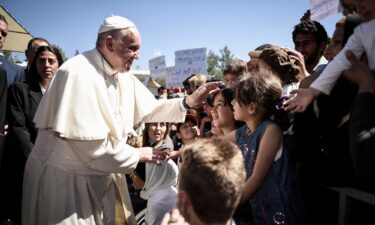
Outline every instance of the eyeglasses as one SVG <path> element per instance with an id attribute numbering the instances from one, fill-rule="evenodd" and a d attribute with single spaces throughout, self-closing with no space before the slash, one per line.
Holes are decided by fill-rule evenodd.
<path id="1" fill-rule="evenodd" d="M 0 32 L 2 36 L 2 37 L 6 37 L 8 33 L 3 30 L 0 30 Z"/>

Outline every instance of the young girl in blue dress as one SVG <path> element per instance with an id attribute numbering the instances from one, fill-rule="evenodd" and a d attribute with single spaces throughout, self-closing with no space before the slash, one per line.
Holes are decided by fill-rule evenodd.
<path id="1" fill-rule="evenodd" d="M 305 217 L 304 208 L 300 199 L 293 181 L 291 164 L 289 159 L 288 150 L 283 144 L 283 135 L 282 131 L 278 125 L 270 119 L 276 109 L 275 105 L 278 103 L 282 94 L 282 86 L 280 81 L 276 76 L 262 72 L 262 74 L 246 74 L 241 77 L 237 84 L 236 91 L 236 96 L 232 102 L 234 111 L 234 118 L 240 121 L 244 121 L 246 124 L 240 128 L 229 138 L 235 141 L 238 146 L 242 151 L 244 156 L 247 178 L 241 202 L 249 201 L 253 212 L 254 224 L 307 224 Z"/>

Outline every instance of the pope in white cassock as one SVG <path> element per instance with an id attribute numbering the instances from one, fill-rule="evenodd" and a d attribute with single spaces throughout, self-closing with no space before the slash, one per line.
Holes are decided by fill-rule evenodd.
<path id="1" fill-rule="evenodd" d="M 155 161 L 159 155 L 157 150 L 148 147 L 134 148 L 126 144 L 128 134 L 132 132 L 133 126 L 141 121 L 148 122 L 184 122 L 187 107 L 197 106 L 213 91 L 218 87 L 220 83 L 210 83 L 203 86 L 185 99 L 157 100 L 140 81 L 128 72 L 134 59 L 138 59 L 141 40 L 140 35 L 135 25 L 127 19 L 119 16 L 112 16 L 105 19 L 99 29 L 96 48 L 74 57 L 63 64 L 53 79 L 40 104 L 34 120 L 39 131 L 35 145 L 27 161 L 24 176 L 22 218 L 23 225 L 78 224 L 95 224 L 106 225 L 119 224 L 136 225 L 127 188 L 124 174 L 129 173 L 135 168 L 138 162 Z"/>

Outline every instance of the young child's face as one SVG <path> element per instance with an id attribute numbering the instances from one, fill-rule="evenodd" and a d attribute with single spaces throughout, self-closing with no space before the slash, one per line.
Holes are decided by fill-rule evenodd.
<path id="1" fill-rule="evenodd" d="M 249 116 L 247 108 L 249 108 L 245 105 L 243 105 L 241 106 L 238 102 L 236 98 L 232 100 L 233 110 L 234 119 L 240 121 L 245 121 L 247 120 Z"/>
<path id="2" fill-rule="evenodd" d="M 194 140 L 197 136 L 198 135 L 197 130 L 197 125 L 190 121 L 188 121 L 184 123 L 179 127 L 178 133 L 177 133 L 179 138 L 184 142 L 190 140 Z"/>
<path id="3" fill-rule="evenodd" d="M 231 106 L 228 103 L 226 106 L 224 97 L 222 93 L 220 93 L 215 96 L 212 109 L 212 115 L 213 121 L 216 127 L 220 128 L 224 127 L 229 126 L 235 123 Z"/>
<path id="4" fill-rule="evenodd" d="M 234 74 L 228 73 L 229 74 L 224 74 L 225 87 L 226 86 L 228 88 L 233 88 L 235 85 L 237 78 L 238 77 Z"/>
<path id="5" fill-rule="evenodd" d="M 366 21 L 368 21 L 374 19 L 375 19 L 375 1 L 373 0 L 355 0 L 355 10 L 358 15 L 363 19 Z"/>

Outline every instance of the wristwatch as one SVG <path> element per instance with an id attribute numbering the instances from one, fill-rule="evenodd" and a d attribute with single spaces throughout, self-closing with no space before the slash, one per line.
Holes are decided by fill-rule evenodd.
<path id="1" fill-rule="evenodd" d="M 184 109 L 190 109 L 193 108 L 189 106 L 186 102 L 186 100 L 187 96 L 185 96 L 182 103 L 184 104 L 182 105 L 186 108 Z"/>

